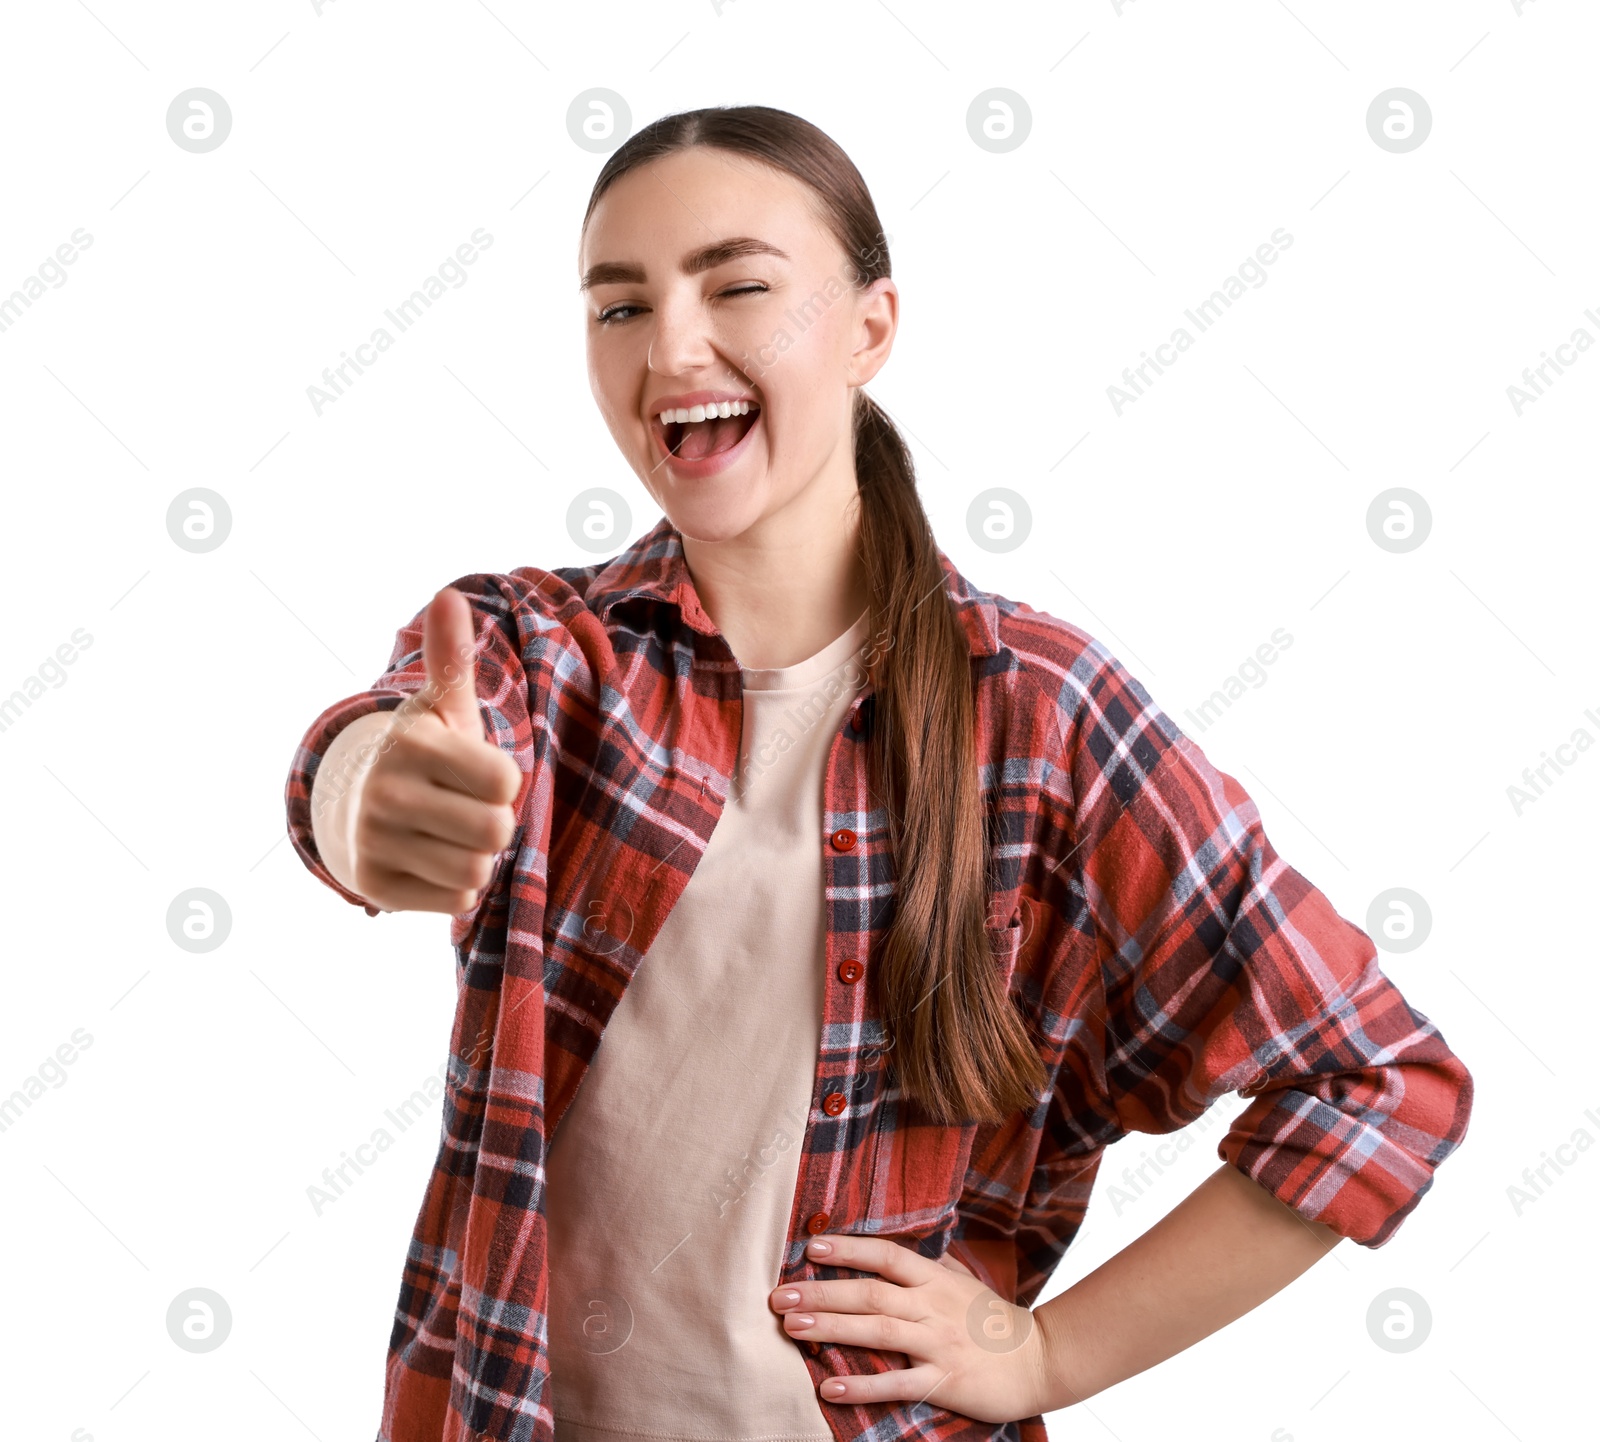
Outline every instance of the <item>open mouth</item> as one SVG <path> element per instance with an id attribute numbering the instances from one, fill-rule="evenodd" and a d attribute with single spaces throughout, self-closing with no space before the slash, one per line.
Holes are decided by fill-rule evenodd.
<path id="1" fill-rule="evenodd" d="M 654 416 L 651 423 L 661 438 L 666 450 L 675 458 L 687 461 L 702 461 L 730 451 L 742 441 L 759 420 L 760 408 L 752 401 L 746 414 L 710 417 L 702 421 L 664 422 Z"/>

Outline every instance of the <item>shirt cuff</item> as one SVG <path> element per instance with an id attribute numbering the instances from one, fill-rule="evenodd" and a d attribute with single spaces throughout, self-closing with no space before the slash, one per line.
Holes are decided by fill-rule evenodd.
<path id="1" fill-rule="evenodd" d="M 377 916 L 381 910 L 337 880 L 322 859 L 316 845 L 311 805 L 316 777 L 329 748 L 343 730 L 362 717 L 380 711 L 393 710 L 403 702 L 406 694 L 396 691 L 381 693 L 368 691 L 345 699 L 329 708 L 313 722 L 298 745 L 285 789 L 288 831 L 292 845 L 306 866 L 318 879 L 351 904 L 360 906 L 370 916 Z"/>
<path id="2" fill-rule="evenodd" d="M 1218 1147 L 1218 1158 L 1229 1163 L 1309 1221 L 1320 1223 L 1361 1246 L 1375 1247 L 1386 1241 L 1432 1185 L 1433 1169 L 1376 1126 L 1302 1090 L 1276 1089 L 1259 1095 L 1236 1118 Z"/>

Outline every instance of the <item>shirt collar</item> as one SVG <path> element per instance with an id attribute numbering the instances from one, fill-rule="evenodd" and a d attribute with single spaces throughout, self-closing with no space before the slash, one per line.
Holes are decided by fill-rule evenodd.
<path id="1" fill-rule="evenodd" d="M 675 607 L 686 626 L 703 635 L 720 638 L 722 634 L 701 604 L 686 563 L 681 535 L 665 515 L 655 525 L 599 569 L 588 587 L 586 602 L 603 623 L 612 607 L 623 600 L 646 597 Z M 937 555 L 945 576 L 945 590 L 964 626 L 972 653 L 991 657 L 999 651 L 996 598 L 972 585 L 940 549 Z"/>

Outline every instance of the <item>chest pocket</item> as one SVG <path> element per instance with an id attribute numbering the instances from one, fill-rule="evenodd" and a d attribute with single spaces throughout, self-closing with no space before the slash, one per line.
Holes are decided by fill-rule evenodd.
<path id="1" fill-rule="evenodd" d="M 976 1124 L 939 1124 L 894 1084 L 883 1090 L 873 1115 L 870 1215 L 876 1232 L 906 1240 L 924 1239 L 947 1230 L 962 1195 Z"/>
<path id="2" fill-rule="evenodd" d="M 874 1111 L 870 1205 L 874 1225 L 883 1233 L 907 1239 L 925 1238 L 948 1228 L 962 1196 L 978 1123 L 939 1125 L 894 1084 L 885 1088 Z M 1036 930 L 1030 904 L 1020 899 L 1003 918 L 995 917 L 986 929 L 992 956 L 1001 975 L 1014 979 L 1019 962 Z M 894 1062 L 892 1049 L 884 1060 Z"/>

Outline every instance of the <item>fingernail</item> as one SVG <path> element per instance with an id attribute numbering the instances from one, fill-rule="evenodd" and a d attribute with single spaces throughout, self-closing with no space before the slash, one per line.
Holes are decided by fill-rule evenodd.
<path id="1" fill-rule="evenodd" d="M 820 1389 L 823 1395 L 831 1397 L 839 1397 L 845 1390 L 845 1385 L 842 1381 L 830 1380 L 823 1383 Z"/>
<path id="2" fill-rule="evenodd" d="M 824 1256 L 830 1254 L 833 1249 L 831 1243 L 817 1238 L 809 1243 L 808 1248 L 812 1256 Z"/>
<path id="3" fill-rule="evenodd" d="M 779 1293 L 778 1302 L 781 1307 L 791 1307 L 797 1305 L 801 1300 L 799 1292 L 791 1289 Z"/>
<path id="4" fill-rule="evenodd" d="M 787 1319 L 788 1323 L 796 1329 L 804 1329 L 815 1325 L 815 1317 L 808 1314 L 790 1313 Z"/>

